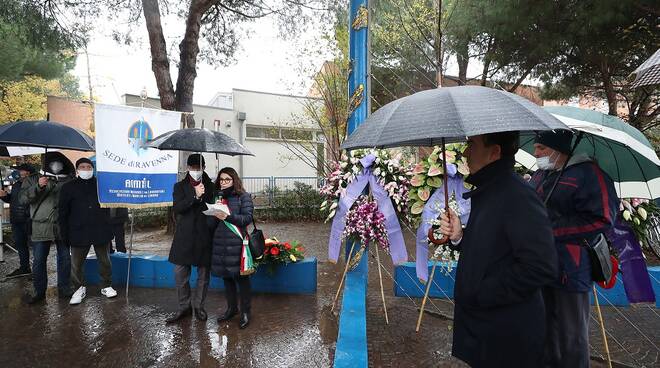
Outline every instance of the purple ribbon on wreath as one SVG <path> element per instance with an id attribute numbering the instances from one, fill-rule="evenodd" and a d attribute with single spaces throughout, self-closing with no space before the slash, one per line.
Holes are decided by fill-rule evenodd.
<path id="1" fill-rule="evenodd" d="M 359 160 L 363 167 L 363 172 L 352 182 L 347 187 L 344 193 L 339 200 L 338 208 L 332 223 L 329 244 L 329 260 L 336 263 L 338 259 L 341 247 L 342 241 L 341 237 L 346 224 L 345 218 L 347 213 L 355 202 L 363 192 L 368 183 L 372 191 L 372 194 L 378 205 L 378 209 L 383 215 L 385 219 L 385 226 L 387 233 L 391 257 L 394 264 L 399 264 L 407 261 L 408 257 L 400 225 L 394 208 L 387 192 L 372 173 L 371 167 L 376 158 L 374 154 L 369 154 Z"/>
<path id="2" fill-rule="evenodd" d="M 470 200 L 462 198 L 462 194 L 468 191 L 464 185 L 462 177 L 458 176 L 456 166 L 450 163 L 447 167 L 448 180 L 441 187 L 437 188 L 428 200 L 423 209 L 421 217 L 421 222 L 416 234 L 416 273 L 418 278 L 423 282 L 428 281 L 428 232 L 431 227 L 431 222 L 439 217 L 441 211 L 445 208 L 444 197 L 444 186 L 447 185 L 450 198 L 453 191 L 459 208 L 461 223 L 466 224 L 468 220 L 471 207 Z"/>
<path id="3" fill-rule="evenodd" d="M 630 303 L 654 303 L 656 299 L 644 258 L 639 242 L 631 228 L 617 217 L 616 223 L 606 234 L 612 246 L 618 252 L 621 277 L 627 298 Z"/>

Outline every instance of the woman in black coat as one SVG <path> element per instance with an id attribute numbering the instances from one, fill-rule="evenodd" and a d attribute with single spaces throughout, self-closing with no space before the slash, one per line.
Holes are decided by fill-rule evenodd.
<path id="1" fill-rule="evenodd" d="M 207 216 L 202 213 L 207 209 L 206 203 L 212 203 L 213 197 L 213 184 L 209 176 L 204 171 L 204 158 L 198 154 L 188 156 L 188 173 L 183 180 L 175 184 L 173 191 L 173 205 L 172 209 L 175 216 L 175 232 L 168 260 L 175 265 L 175 279 L 179 303 L 179 311 L 166 320 L 169 324 L 194 313 L 197 319 L 203 321 L 207 319 L 207 312 L 203 309 L 210 277 L 209 270 L 211 258 L 211 234 L 207 225 Z M 197 266 L 198 279 L 194 297 L 192 297 L 189 282 L 192 266 Z"/>
<path id="2" fill-rule="evenodd" d="M 238 326 L 242 329 L 248 326 L 250 314 L 250 283 L 249 276 L 240 274 L 240 265 L 242 250 L 247 233 L 247 227 L 253 220 L 253 202 L 250 194 L 245 191 L 238 175 L 233 168 L 226 167 L 219 171 L 216 181 L 216 202 L 226 203 L 230 211 L 230 215 L 220 214 L 216 218 L 212 218 L 211 226 L 214 230 L 211 272 L 215 276 L 222 277 L 224 281 L 228 307 L 224 314 L 218 318 L 218 323 L 231 319 L 238 313 L 237 296 L 237 285 L 240 290 L 240 304 L 241 318 Z M 235 225 L 242 237 L 234 233 L 226 223 Z"/>

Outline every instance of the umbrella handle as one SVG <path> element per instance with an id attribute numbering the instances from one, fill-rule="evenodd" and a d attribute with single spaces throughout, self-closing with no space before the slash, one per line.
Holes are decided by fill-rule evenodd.
<path id="1" fill-rule="evenodd" d="M 447 243 L 449 241 L 449 237 L 447 235 L 443 235 L 440 239 L 435 238 L 434 231 L 434 227 L 431 227 L 427 233 L 429 241 L 434 244 L 438 245 L 442 245 Z"/>

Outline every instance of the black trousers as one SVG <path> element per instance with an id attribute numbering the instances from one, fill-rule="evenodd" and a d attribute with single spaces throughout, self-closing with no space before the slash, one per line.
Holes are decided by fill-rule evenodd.
<path id="1" fill-rule="evenodd" d="M 228 309 L 233 310 L 238 310 L 237 291 L 237 285 L 240 293 L 240 309 L 241 313 L 250 313 L 251 307 L 251 288 L 249 276 L 238 276 L 233 278 L 223 278 L 228 306 Z"/>
<path id="2" fill-rule="evenodd" d="M 548 287 L 543 290 L 546 314 L 545 368 L 561 368 L 565 367 L 578 368 L 588 368 L 590 363 L 589 350 L 589 327 L 590 305 L 589 292 L 570 292 Z"/>
<path id="3" fill-rule="evenodd" d="M 112 225 L 112 229 L 114 237 L 116 250 L 120 252 L 126 253 L 125 240 L 125 228 L 124 223 L 119 223 L 121 224 L 114 224 Z"/>

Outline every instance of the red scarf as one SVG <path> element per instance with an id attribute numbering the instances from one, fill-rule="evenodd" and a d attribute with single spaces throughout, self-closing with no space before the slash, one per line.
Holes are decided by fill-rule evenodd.
<path id="1" fill-rule="evenodd" d="M 199 181 L 194 180 L 190 175 L 188 175 L 189 181 L 192 186 L 195 187 L 201 183 L 202 179 L 201 177 Z"/>

